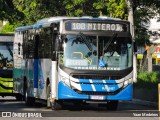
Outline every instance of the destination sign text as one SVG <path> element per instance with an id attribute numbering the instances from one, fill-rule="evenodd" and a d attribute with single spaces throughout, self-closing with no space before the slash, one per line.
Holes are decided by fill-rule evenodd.
<path id="1" fill-rule="evenodd" d="M 106 23 L 86 23 L 82 22 L 84 23 L 80 22 L 67 22 L 65 26 L 67 31 L 113 31 L 126 32 L 127 30 L 127 26 L 126 24 L 122 24 Z"/>

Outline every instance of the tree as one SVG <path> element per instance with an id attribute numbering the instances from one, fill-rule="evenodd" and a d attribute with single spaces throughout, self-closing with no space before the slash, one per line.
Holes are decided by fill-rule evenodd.
<path id="1" fill-rule="evenodd" d="M 53 16 L 61 16 L 66 14 L 66 11 L 64 6 L 63 5 L 63 0 L 57 0 L 59 1 L 53 0 L 13 0 L 13 3 L 17 9 L 23 13 L 25 17 L 23 21 L 19 22 L 22 25 L 26 25 L 33 24 L 39 19 L 40 19 Z M 61 7 L 61 11 L 60 9 Z"/>
<path id="2" fill-rule="evenodd" d="M 18 23 L 22 25 L 26 25 L 35 23 L 38 19 L 41 19 L 46 17 L 55 16 L 99 16 L 99 12 L 101 11 L 103 15 L 108 15 L 112 17 L 119 17 L 123 19 L 126 19 L 127 14 L 126 13 L 125 7 L 126 5 L 124 0 L 100 0 L 102 1 L 96 0 L 60 0 L 56 1 L 50 0 L 13 0 L 13 3 L 18 10 L 22 12 L 25 16 L 24 20 L 19 22 Z M 113 14 L 109 14 L 112 12 L 114 12 Z M 61 10 L 58 9 L 61 8 Z"/>
<path id="3" fill-rule="evenodd" d="M 0 0 L 0 18 L 9 20 L 14 26 L 28 25 L 34 23 L 39 19 L 52 16 L 97 16 L 102 15 L 124 19 L 126 20 L 128 16 L 127 9 L 127 5 L 125 1 L 126 0 L 57 0 L 59 1 L 53 0 Z M 155 0 L 133 0 L 133 11 L 135 22 L 135 32 L 136 32 L 135 36 L 136 40 L 143 43 L 144 45 L 144 41 L 147 41 L 149 37 L 148 36 L 144 24 L 148 23 L 149 19 L 153 17 L 158 10 L 154 9 L 158 7 L 158 2 Z M 153 9 L 156 10 L 156 11 L 153 11 Z M 143 39 L 145 38 L 146 40 Z"/>
<path id="4" fill-rule="evenodd" d="M 65 7 L 66 11 L 66 15 L 69 16 L 97 16 L 99 14 L 93 6 L 94 2 L 94 0 L 64 0 L 63 3 L 63 4 Z"/>
<path id="5" fill-rule="evenodd" d="M 149 35 L 147 29 L 148 26 L 150 22 L 150 19 L 156 16 L 159 10 L 160 9 L 158 5 L 159 3 L 159 1 L 155 0 L 137 0 L 131 1 L 133 0 L 127 0 L 132 4 L 133 10 L 135 29 L 135 38 L 139 46 L 145 46 L 145 45 L 150 43 L 149 40 Z M 146 50 L 143 55 L 143 61 L 147 61 L 145 62 L 143 62 L 143 66 L 142 68 L 144 71 L 144 66 L 146 66 L 148 71 L 152 71 L 152 55 L 156 49 L 157 48 L 153 45 L 149 48 L 151 49 Z"/>
<path id="6" fill-rule="evenodd" d="M 156 0 L 134 0 L 133 3 L 133 10 L 134 18 L 135 22 L 134 20 L 135 28 L 135 38 L 138 43 L 138 44 L 143 46 L 147 44 L 149 44 L 149 35 L 147 30 L 147 26 L 148 27 L 150 23 L 150 19 L 154 18 L 155 16 L 159 14 L 159 12 L 158 12 L 160 8 L 158 5 L 160 3 Z"/>
<path id="7" fill-rule="evenodd" d="M 23 12 L 18 11 L 14 6 L 12 0 L 0 0 L 0 20 L 7 20 L 11 23 L 12 23 L 16 20 L 24 19 L 22 18 L 24 17 L 22 13 Z"/>
<path id="8" fill-rule="evenodd" d="M 12 1 L 13 0 L 0 0 L 0 21 L 5 21 L 3 20 L 8 21 L 10 22 L 8 23 L 4 26 L 2 28 L 0 31 L 0 32 L 4 33 L 9 32 L 13 32 L 16 24 L 18 24 L 14 21 L 19 21 L 23 19 L 24 17 L 23 13 L 17 10 L 14 5 Z"/>
<path id="9" fill-rule="evenodd" d="M 15 26 L 10 24 L 10 23 L 5 24 L 7 25 L 2 26 L 2 30 L 1 28 L 0 33 L 3 33 L 14 32 L 14 30 Z"/>
<path id="10" fill-rule="evenodd" d="M 111 17 L 119 18 L 123 19 L 127 19 L 127 5 L 125 1 L 126 0 L 97 0 L 93 3 L 93 7 L 97 8 L 95 9 L 99 11 L 100 15 L 103 15 Z"/>

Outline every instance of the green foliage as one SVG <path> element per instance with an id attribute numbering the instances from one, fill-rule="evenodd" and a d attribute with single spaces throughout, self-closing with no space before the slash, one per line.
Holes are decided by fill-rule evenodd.
<path id="1" fill-rule="evenodd" d="M 49 0 L 45 1 L 41 0 L 13 0 L 13 3 L 17 10 L 18 10 L 23 13 L 25 17 L 24 20 L 19 21 L 17 26 L 24 25 L 32 24 L 36 22 L 39 19 L 52 16 L 99 16 L 101 12 L 102 13 L 101 15 L 109 16 L 114 17 L 119 17 L 123 19 L 126 19 L 127 14 L 126 13 L 127 11 L 126 7 L 125 0 L 108 0 L 110 1 L 102 0 L 61 0 L 57 1 Z M 61 7 L 61 11 L 60 9 Z M 111 13 L 112 11 L 112 15 Z"/>
<path id="2" fill-rule="evenodd" d="M 141 81 L 154 83 L 158 82 L 159 77 L 158 79 L 158 73 L 154 72 L 140 72 L 138 75 L 138 80 Z"/>
<path id="3" fill-rule="evenodd" d="M 5 25 L 4 25 L 0 31 L 0 33 L 5 33 L 14 32 L 15 26 L 8 23 Z"/>
<path id="4" fill-rule="evenodd" d="M 160 72 L 139 72 L 137 78 L 137 83 L 135 84 L 136 86 L 144 88 L 144 87 L 147 88 L 152 88 L 156 87 L 158 83 L 160 80 Z"/>
<path id="5" fill-rule="evenodd" d="M 107 9 L 110 14 L 111 17 L 119 18 L 123 19 L 127 19 L 127 6 L 125 0 L 109 0 L 109 2 L 105 5 L 107 5 Z"/>
<path id="6" fill-rule="evenodd" d="M 39 19 L 40 19 L 53 16 L 61 16 L 65 15 L 65 11 L 67 11 L 63 8 L 65 8 L 63 5 L 63 0 L 57 0 L 59 1 L 51 0 L 13 0 L 13 4 L 15 5 L 16 9 L 17 9 L 23 13 L 25 17 L 24 20 L 20 21 L 19 22 L 17 26 L 22 25 L 28 25 L 33 24 Z"/>
<path id="7" fill-rule="evenodd" d="M 96 9 L 93 7 L 93 5 L 95 1 L 96 0 L 64 0 L 63 2 L 64 8 L 65 6 L 66 15 L 69 16 L 98 16 Z"/>
<path id="8" fill-rule="evenodd" d="M 22 20 L 24 17 L 22 13 L 23 12 L 18 11 L 14 5 L 13 4 L 12 0 L 0 0 L 0 20 L 7 20 L 11 23 L 12 23 L 18 20 Z"/>
<path id="9" fill-rule="evenodd" d="M 112 17 L 124 19 L 127 19 L 127 6 L 125 0 L 108 0 L 110 1 L 102 0 L 97 0 L 97 1 L 93 3 L 93 7 L 95 7 L 95 9 L 100 11 L 102 15 L 106 15 Z"/>
<path id="10" fill-rule="evenodd" d="M 33 24 L 39 19 L 46 18 L 44 17 L 59 16 L 92 16 L 96 17 L 102 15 L 112 17 L 120 18 L 126 20 L 128 15 L 127 13 L 129 9 L 127 9 L 126 0 L 57 0 L 6 0 L 0 0 L 0 19 L 3 20 L 9 20 L 10 23 L 15 26 L 20 26 Z M 138 40 L 138 44 L 143 46 L 144 45 L 149 42 L 149 36 L 147 32 L 146 26 L 149 25 L 149 20 L 155 16 L 156 15 L 160 13 L 160 1 L 156 0 L 132 0 L 134 14 L 135 36 L 137 42 Z"/>

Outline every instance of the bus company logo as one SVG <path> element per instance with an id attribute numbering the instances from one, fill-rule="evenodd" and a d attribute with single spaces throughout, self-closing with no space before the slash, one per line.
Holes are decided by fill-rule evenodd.
<path id="1" fill-rule="evenodd" d="M 102 87 L 102 90 L 105 90 L 109 92 L 109 91 L 113 91 L 117 88 L 113 87 L 107 87 L 109 86 L 106 87 Z"/>
<path id="2" fill-rule="evenodd" d="M 11 112 L 2 112 L 2 117 L 12 117 Z"/>

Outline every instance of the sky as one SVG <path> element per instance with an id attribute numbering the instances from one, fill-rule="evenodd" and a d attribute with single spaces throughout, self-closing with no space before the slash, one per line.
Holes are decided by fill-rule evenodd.
<path id="1" fill-rule="evenodd" d="M 154 30 L 152 31 L 156 30 L 160 30 L 160 22 L 157 22 L 157 19 L 152 19 L 149 21 L 151 21 L 150 25 L 149 30 Z"/>

